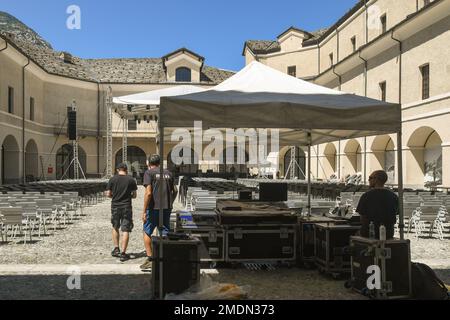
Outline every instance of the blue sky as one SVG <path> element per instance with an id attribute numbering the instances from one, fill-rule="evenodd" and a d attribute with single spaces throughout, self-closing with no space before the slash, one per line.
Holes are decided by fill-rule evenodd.
<path id="1" fill-rule="evenodd" d="M 251 39 L 275 39 L 277 35 L 292 25 L 310 31 L 331 26 L 359 0 L 280 0 L 274 1 L 258 0 L 178 0 L 174 1 L 134 0 L 123 1 L 113 0 L 0 0 L 0 11 L 6 11 L 31 27 L 45 39 L 50 42 L 55 49 L 68 51 L 77 56 L 85 58 L 152 57 L 160 57 L 181 47 L 186 47 L 205 57 L 207 65 L 233 70 L 240 70 L 244 64 L 244 59 L 241 55 L 244 42 Z M 69 15 L 65 12 L 70 5 L 78 5 L 81 10 L 81 30 L 70 30 L 65 26 Z"/>

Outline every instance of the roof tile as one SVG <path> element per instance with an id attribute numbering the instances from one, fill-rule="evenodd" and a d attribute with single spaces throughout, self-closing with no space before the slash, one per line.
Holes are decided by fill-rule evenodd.
<path id="1" fill-rule="evenodd" d="M 160 83 L 167 83 L 166 75 L 163 66 L 163 58 L 137 58 L 101 59 L 82 59 L 73 55 L 71 63 L 65 62 L 61 56 L 61 52 L 56 51 L 36 33 L 18 20 L 7 13 L 0 12 L 0 36 L 7 41 L 32 60 L 44 70 L 49 73 L 81 80 L 96 82 L 111 83 L 137 84 Z M 218 84 L 234 74 L 233 72 L 207 66 L 202 67 L 200 81 L 210 84 Z"/>

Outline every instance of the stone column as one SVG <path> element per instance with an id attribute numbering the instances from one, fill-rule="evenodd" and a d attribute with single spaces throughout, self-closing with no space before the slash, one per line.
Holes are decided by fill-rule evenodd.
<path id="1" fill-rule="evenodd" d="M 443 142 L 442 145 L 442 185 L 445 187 L 450 187 L 450 142 Z"/>
<path id="2" fill-rule="evenodd" d="M 424 186 L 424 147 L 407 147 L 403 146 L 404 161 L 403 172 L 404 182 L 405 186 L 411 185 L 416 186 Z M 396 156 L 396 166 L 398 166 L 398 161 Z"/>

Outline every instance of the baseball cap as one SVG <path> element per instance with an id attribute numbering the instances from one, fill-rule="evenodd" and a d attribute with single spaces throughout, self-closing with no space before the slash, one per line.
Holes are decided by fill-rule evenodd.
<path id="1" fill-rule="evenodd" d="M 121 170 L 128 171 L 128 167 L 126 163 L 120 163 L 116 168 L 117 170 Z"/>

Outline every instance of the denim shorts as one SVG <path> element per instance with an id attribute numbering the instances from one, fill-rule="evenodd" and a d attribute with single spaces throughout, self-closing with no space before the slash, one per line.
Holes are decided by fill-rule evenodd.
<path id="1" fill-rule="evenodd" d="M 159 223 L 159 210 L 157 209 L 150 209 L 152 210 L 147 210 L 146 214 L 147 220 L 146 218 L 146 223 L 144 223 L 144 232 L 150 237 L 151 237 L 155 229 L 158 227 Z M 163 212 L 163 231 L 168 232 L 170 229 L 170 217 L 172 210 L 170 209 L 164 209 Z"/>
<path id="2" fill-rule="evenodd" d="M 119 229 L 123 232 L 132 232 L 133 226 L 134 228 L 133 219 L 133 213 L 132 208 L 131 208 L 126 207 L 122 208 L 118 207 L 120 208 L 112 208 L 112 216 L 111 221 L 113 228 L 117 230 Z"/>

